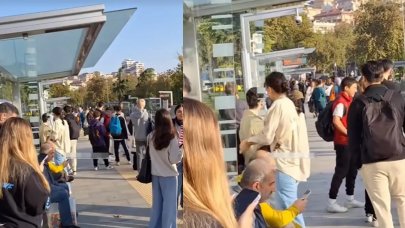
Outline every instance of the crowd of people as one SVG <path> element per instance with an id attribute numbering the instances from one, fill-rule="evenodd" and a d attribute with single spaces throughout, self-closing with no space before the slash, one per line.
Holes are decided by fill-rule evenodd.
<path id="1" fill-rule="evenodd" d="M 333 126 L 333 141 L 336 154 L 336 167 L 331 181 L 326 211 L 333 213 L 347 212 L 351 208 L 365 208 L 367 221 L 377 227 L 394 228 L 391 210 L 391 198 L 396 200 L 400 226 L 405 227 L 405 181 L 402 177 L 405 164 L 404 146 L 405 104 L 398 85 L 391 81 L 394 66 L 390 60 L 367 61 L 361 68 L 361 78 L 322 78 L 306 82 L 288 81 L 281 72 L 272 72 L 265 79 L 264 84 L 269 103 L 255 86 L 246 92 L 246 104 L 237 106 L 235 113 L 238 149 L 244 160 L 241 166 L 242 171 L 237 180 L 238 188 L 232 188 L 226 174 L 223 146 L 217 117 L 211 108 L 199 101 L 187 97 L 191 87 L 188 79 L 184 77 L 184 103 L 176 106 L 174 119 L 167 109 L 158 110 L 153 118 L 145 108 L 145 100 L 139 99 L 129 116 L 125 117 L 119 105 L 110 108 L 99 102 L 96 108 L 83 113 L 69 106 L 53 108 L 52 115 L 43 114 L 40 130 L 40 151 L 36 153 L 30 124 L 19 116 L 18 109 L 8 102 L 0 104 L 0 180 L 0 224 L 5 227 L 41 227 L 46 220 L 44 214 L 51 203 L 58 204 L 62 227 L 78 227 L 71 214 L 70 196 L 71 192 L 68 183 L 77 172 L 77 142 L 82 128 L 86 129 L 92 148 L 94 170 L 98 170 L 98 159 L 102 158 L 107 169 L 114 168 L 108 159 L 112 141 L 116 167 L 120 165 L 119 146 L 123 147 L 125 158 L 134 169 L 140 169 L 138 161 L 146 150 L 150 153 L 153 203 L 149 227 L 176 227 L 178 206 L 184 207 L 184 227 L 257 227 L 289 227 L 306 228 L 304 215 L 309 195 L 298 196 L 298 186 L 310 177 L 310 154 L 304 103 L 308 103 L 309 111 L 320 117 L 329 110 L 331 114 L 330 122 Z M 354 198 L 355 181 L 359 171 L 365 184 L 365 203 Z M 346 178 L 346 200 L 344 205 L 339 205 L 336 200 L 342 180 Z M 132 161 L 126 141 L 132 137 L 136 151 Z M 229 85 L 227 95 L 235 95 L 235 86 Z M 237 195 L 231 195 L 231 188 Z"/>
<path id="2" fill-rule="evenodd" d="M 10 103 L 5 102 L 0 104 L 0 156 L 0 181 L 3 186 L 0 190 L 0 226 L 7 227 L 41 227 L 47 223 L 47 211 L 52 203 L 58 204 L 61 227 L 78 227 L 71 209 L 71 189 L 67 183 L 72 181 L 77 173 L 77 142 L 83 129 L 91 143 L 94 171 L 98 170 L 98 159 L 103 159 L 106 169 L 113 169 L 113 164 L 109 161 L 111 141 L 113 145 L 115 159 L 115 167 L 120 165 L 119 147 L 122 146 L 129 165 L 133 164 L 133 168 L 139 170 L 136 164 L 138 159 L 142 159 L 142 147 L 148 146 L 151 159 L 153 180 L 152 185 L 153 204 L 150 223 L 150 227 L 176 227 L 178 205 L 183 206 L 182 193 L 182 183 L 183 107 L 180 103 L 175 109 L 175 118 L 171 118 L 170 112 L 165 109 L 157 110 L 154 120 L 145 108 L 145 100 L 139 98 L 130 116 L 126 118 L 121 110 L 121 106 L 105 107 L 103 102 L 99 102 L 95 109 L 89 109 L 85 111 L 68 106 L 54 108 L 51 114 L 43 114 L 39 132 L 40 148 L 38 153 L 35 149 L 32 130 L 29 122 L 19 117 L 19 110 Z M 127 140 L 133 137 L 136 151 L 132 162 L 131 160 Z"/>
<path id="3" fill-rule="evenodd" d="M 307 196 L 299 197 L 297 191 L 298 185 L 310 177 L 309 145 L 306 124 L 304 103 L 308 103 L 308 111 L 316 117 L 330 113 L 329 121 L 333 131 L 332 135 L 336 157 L 336 164 L 330 187 L 326 210 L 331 213 L 345 213 L 351 208 L 365 208 L 366 221 L 376 227 L 387 228 L 394 228 L 391 210 L 391 199 L 395 200 L 400 227 L 405 227 L 405 184 L 403 179 L 405 160 L 404 146 L 405 112 L 405 104 L 399 85 L 393 81 L 393 63 L 389 60 L 367 61 L 361 68 L 361 77 L 355 78 L 351 77 L 337 78 L 323 77 L 305 82 L 287 81 L 283 73 L 273 72 L 265 78 L 265 88 L 271 103 L 264 116 L 259 113 L 269 104 L 255 86 L 246 92 L 247 108 L 235 111 L 237 123 L 237 134 L 240 141 L 238 151 L 243 155 L 244 161 L 242 165 L 244 170 L 238 179 L 239 188 L 231 187 L 227 179 L 222 145 L 217 118 L 213 111 L 205 104 L 187 97 L 187 93 L 191 91 L 190 81 L 184 76 L 185 135 L 184 140 L 184 191 L 185 209 L 184 220 L 186 227 L 305 227 L 303 212 L 306 208 Z M 362 176 L 365 188 L 365 203 L 354 197 L 355 180 L 359 171 Z M 336 200 L 343 179 L 346 179 L 346 200 L 344 205 L 339 205 Z M 228 189 L 232 189 L 239 195 L 232 197 Z"/>

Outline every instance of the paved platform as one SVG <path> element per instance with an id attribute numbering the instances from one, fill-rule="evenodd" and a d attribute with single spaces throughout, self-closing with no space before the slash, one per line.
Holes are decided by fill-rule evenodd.
<path id="1" fill-rule="evenodd" d="M 131 178 L 135 179 L 135 171 L 132 170 L 132 166 L 126 164 L 126 162 L 120 162 L 123 164 L 110 170 L 106 170 L 101 158 L 99 162 L 99 170 L 94 172 L 92 160 L 78 160 L 78 170 L 77 175 L 73 184 L 73 195 L 76 199 L 79 215 L 78 221 L 80 226 L 92 228 L 99 227 L 147 227 L 150 214 L 151 196 L 146 195 L 141 196 L 142 193 L 151 189 L 151 185 L 144 185 L 145 190 L 140 188 L 135 190 L 131 183 Z M 78 153 L 91 153 L 91 147 L 89 141 L 83 137 L 78 141 Z"/>
<path id="2" fill-rule="evenodd" d="M 132 170 L 132 166 L 126 164 L 124 157 L 120 166 L 110 170 L 105 170 L 100 159 L 99 164 L 100 169 L 94 172 L 91 160 L 79 160 L 79 165 L 78 174 L 73 184 L 73 195 L 77 200 L 79 215 L 78 221 L 80 226 L 85 228 L 106 227 L 120 227 L 124 228 L 135 227 L 147 227 L 150 214 L 151 200 L 151 185 L 145 185 L 135 181 L 136 172 Z M 308 228 L 322 228 L 335 227 L 346 228 L 371 227 L 371 225 L 364 222 L 365 215 L 363 208 L 351 209 L 347 213 L 335 214 L 326 213 L 326 208 L 330 183 L 333 174 L 335 163 L 335 154 L 332 144 L 323 141 L 317 134 L 314 125 L 315 119 L 311 117 L 307 117 L 307 124 L 311 151 L 314 156 L 311 161 L 311 176 L 308 182 L 299 184 L 299 192 L 303 193 L 308 187 L 312 191 L 307 209 L 304 216 Z M 90 144 L 86 138 L 80 138 L 78 145 L 78 153 L 91 153 Z M 364 201 L 364 189 L 360 175 L 356 181 L 355 197 L 360 200 Z M 345 194 L 344 183 L 343 183 L 340 190 L 338 198 L 338 202 L 343 202 Z M 394 209 L 394 217 L 398 226 L 396 211 Z M 181 210 L 179 215 L 181 218 Z"/>
<path id="3" fill-rule="evenodd" d="M 318 135 L 315 128 L 315 119 L 311 116 L 307 116 L 307 126 L 311 152 L 314 156 L 311 160 L 311 176 L 307 182 L 299 184 L 299 192 L 303 193 L 307 189 L 311 189 L 312 193 L 309 198 L 309 202 L 304 215 L 307 227 L 312 228 L 321 228 L 336 227 L 347 228 L 370 227 L 372 226 L 365 222 L 365 213 L 363 208 L 359 208 L 349 209 L 349 212 L 335 214 L 326 212 L 326 208 L 328 200 L 328 195 L 331 181 L 335 166 L 335 152 L 333 149 L 333 143 L 329 143 L 322 140 Z M 364 202 L 364 186 L 360 175 L 356 178 L 355 198 Z M 338 200 L 339 203 L 343 203 L 345 199 L 345 179 L 339 191 Z M 393 208 L 393 212 L 396 224 L 394 225 L 399 226 L 395 207 Z"/>

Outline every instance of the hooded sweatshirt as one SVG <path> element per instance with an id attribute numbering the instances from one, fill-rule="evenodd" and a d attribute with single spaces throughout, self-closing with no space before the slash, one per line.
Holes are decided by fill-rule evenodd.
<path id="1" fill-rule="evenodd" d="M 135 140 L 138 141 L 146 141 L 147 137 L 147 127 L 149 115 L 146 109 L 140 110 L 137 106 L 130 115 L 130 118 L 132 122 L 134 130 Z"/>

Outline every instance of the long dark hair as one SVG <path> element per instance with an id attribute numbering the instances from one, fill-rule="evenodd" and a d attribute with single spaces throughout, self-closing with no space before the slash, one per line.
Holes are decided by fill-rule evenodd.
<path id="1" fill-rule="evenodd" d="M 156 150 L 161 150 L 169 146 L 170 142 L 175 136 L 176 132 L 170 115 L 170 112 L 165 109 L 161 109 L 156 112 L 155 121 L 155 128 L 154 132 L 153 139 L 154 146 Z"/>

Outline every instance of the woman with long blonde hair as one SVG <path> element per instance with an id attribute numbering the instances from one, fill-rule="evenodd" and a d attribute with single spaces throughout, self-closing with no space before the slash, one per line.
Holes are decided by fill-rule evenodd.
<path id="1" fill-rule="evenodd" d="M 47 181 L 43 175 L 37 157 L 33 141 L 33 134 L 30 125 L 26 120 L 16 117 L 12 117 L 3 124 L 0 133 L 0 224 L 4 224 L 5 227 L 22 227 L 26 228 L 35 227 L 41 227 L 42 215 L 45 210 L 45 205 L 49 196 L 50 188 Z"/>
<path id="2" fill-rule="evenodd" d="M 225 163 L 223 155 L 223 151 L 218 122 L 212 110 L 204 104 L 198 101 L 184 97 L 184 165 L 183 169 L 184 215 L 183 216 L 185 227 L 195 228 L 200 227 L 219 227 L 228 228 L 243 227 L 250 228 L 253 221 L 247 221 L 252 218 L 253 210 L 257 203 L 249 206 L 246 215 L 241 218 L 238 226 L 232 205 L 232 198 L 230 194 L 230 189 L 226 175 Z"/>

